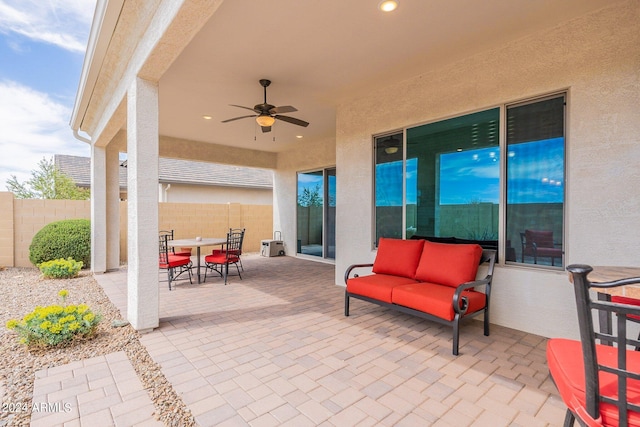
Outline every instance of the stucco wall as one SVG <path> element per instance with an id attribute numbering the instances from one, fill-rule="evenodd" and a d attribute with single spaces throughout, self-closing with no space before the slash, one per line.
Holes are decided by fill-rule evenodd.
<path id="1" fill-rule="evenodd" d="M 371 141 L 374 134 L 467 113 L 568 88 L 567 140 L 566 263 L 638 265 L 640 249 L 640 173 L 636 166 L 640 159 L 640 2 L 629 1 L 568 22 L 558 27 L 520 40 L 493 51 L 481 53 L 456 63 L 380 90 L 366 97 L 340 105 L 337 114 L 337 193 L 338 203 L 336 283 L 342 284 L 342 276 L 348 264 L 374 260 L 371 207 L 373 203 Z M 577 323 L 573 293 L 565 273 L 501 265 L 495 273 L 491 322 L 544 336 L 577 336 Z M 295 177 L 288 176 L 281 183 L 294 188 Z M 291 207 L 296 200 L 286 194 Z"/>

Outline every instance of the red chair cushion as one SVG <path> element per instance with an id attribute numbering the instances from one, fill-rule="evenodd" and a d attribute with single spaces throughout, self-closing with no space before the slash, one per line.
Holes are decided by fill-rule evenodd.
<path id="1" fill-rule="evenodd" d="M 482 247 L 476 244 L 457 244 L 437 243 L 425 241 L 419 264 L 416 271 L 415 276 L 416 280 L 423 282 L 433 283 L 456 287 L 464 283 L 475 280 L 480 259 L 482 255 Z"/>
<path id="2" fill-rule="evenodd" d="M 586 404 L 585 391 L 585 374 L 581 343 L 575 340 L 556 338 L 548 341 L 546 353 L 549 370 L 563 400 L 567 407 L 575 413 L 580 407 L 584 408 Z M 617 366 L 617 347 L 596 344 L 596 351 L 598 363 L 602 365 Z M 599 378 L 601 394 L 612 397 L 617 399 L 617 377 L 612 374 L 601 372 Z M 608 403 L 600 403 L 600 415 L 605 426 L 618 426 L 618 411 L 616 406 Z M 627 400 L 640 405 L 640 381 L 630 379 L 628 383 Z M 627 367 L 629 371 L 640 372 L 640 352 L 627 350 Z M 629 426 L 640 426 L 640 413 L 630 412 Z"/>
<path id="3" fill-rule="evenodd" d="M 228 259 L 225 251 L 220 253 L 207 255 L 205 258 L 205 262 L 213 264 L 224 264 L 228 262 L 233 263 L 238 262 L 239 258 L 237 255 L 231 254 Z"/>
<path id="4" fill-rule="evenodd" d="M 392 289 L 397 286 L 412 283 L 417 283 L 413 279 L 391 275 L 381 274 L 370 275 L 347 279 L 347 292 L 368 297 L 384 302 L 391 303 Z"/>
<path id="5" fill-rule="evenodd" d="M 618 303 L 623 303 L 621 304 L 640 306 L 640 299 L 632 298 L 631 297 L 619 296 L 613 295 L 615 296 L 611 296 L 611 302 Z M 640 321 L 640 316 L 638 315 L 629 315 L 628 317 L 637 321 Z"/>
<path id="6" fill-rule="evenodd" d="M 225 255 L 226 257 L 226 250 L 217 249 L 213 249 L 211 255 Z M 239 255 L 240 254 L 240 250 L 231 250 L 230 252 L 233 254 Z"/>
<path id="7" fill-rule="evenodd" d="M 393 303 L 425 312 L 449 321 L 454 320 L 455 312 L 453 306 L 453 296 L 455 291 L 454 287 L 430 283 L 416 283 L 398 286 L 393 289 L 391 299 Z M 466 290 L 461 293 L 468 299 L 468 306 L 467 313 L 472 313 L 484 309 L 486 302 L 486 294 L 472 290 Z"/>
<path id="8" fill-rule="evenodd" d="M 179 250 L 174 249 L 174 254 L 172 255 L 181 256 L 185 256 L 190 257 L 192 254 L 192 248 L 188 247 L 180 247 Z"/>
<path id="9" fill-rule="evenodd" d="M 159 267 L 164 269 L 169 268 L 173 268 L 181 266 L 186 266 L 191 262 L 190 257 L 187 257 L 175 255 L 169 255 L 165 263 L 160 259 Z"/>
<path id="10" fill-rule="evenodd" d="M 378 244 L 377 252 L 373 267 L 373 273 L 399 276 L 413 279 L 414 278 L 423 248 L 424 240 L 408 240 L 385 238 L 381 237 Z"/>

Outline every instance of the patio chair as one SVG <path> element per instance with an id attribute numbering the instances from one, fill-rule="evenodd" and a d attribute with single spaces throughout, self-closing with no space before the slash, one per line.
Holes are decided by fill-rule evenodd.
<path id="1" fill-rule="evenodd" d="M 159 243 L 159 268 L 167 270 L 169 290 L 172 290 L 171 283 L 178 277 L 184 273 L 188 273 L 190 283 L 192 283 L 192 274 L 191 270 L 192 264 L 190 256 L 186 256 L 174 255 L 169 248 L 168 243 L 170 235 L 165 233 L 160 236 Z"/>
<path id="2" fill-rule="evenodd" d="M 235 264 L 239 277 L 242 279 L 238 264 L 240 261 L 241 246 L 243 238 L 244 231 L 235 231 L 231 229 L 227 235 L 227 240 L 224 249 L 215 252 L 205 257 L 205 282 L 207 275 L 207 270 L 215 271 L 222 277 L 224 278 L 224 284 L 227 285 L 227 278 L 229 274 L 229 264 Z"/>
<path id="3" fill-rule="evenodd" d="M 628 348 L 640 345 L 638 339 L 628 337 L 629 333 L 627 327 L 632 316 L 640 316 L 640 306 L 592 299 L 590 287 L 611 288 L 640 283 L 640 277 L 593 284 L 586 278 L 592 268 L 586 265 L 571 265 L 567 268 L 573 283 L 578 315 L 580 334 L 580 341 L 558 338 L 550 339 L 547 344 L 547 360 L 550 373 L 567 408 L 564 426 L 571 427 L 577 418 L 581 425 L 592 426 L 640 426 L 640 353 Z M 613 315 L 615 320 L 614 332 L 594 330 L 594 315 L 602 312 L 609 316 Z M 596 343 L 596 340 L 613 344 L 611 345 Z"/>
<path id="4" fill-rule="evenodd" d="M 240 248 L 237 252 L 236 255 L 238 256 L 238 260 L 240 267 L 241 271 L 245 272 L 244 271 L 244 270 L 241 259 L 243 243 L 244 240 L 245 230 L 244 228 L 240 229 L 231 229 L 230 227 L 229 231 L 232 232 L 241 233 Z M 224 253 L 225 250 L 224 248 L 222 249 L 216 249 L 212 250 L 212 255 L 221 255 L 219 254 Z"/>
<path id="5" fill-rule="evenodd" d="M 562 264 L 563 251 L 559 244 L 554 243 L 553 231 L 529 230 L 525 230 L 524 234 L 520 232 L 522 250 L 521 261 L 525 263 L 525 256 L 531 256 L 534 260 L 534 264 L 538 264 L 538 258 L 542 258 L 549 257 L 551 260 L 551 265 L 554 266 L 556 257 L 560 259 Z"/>

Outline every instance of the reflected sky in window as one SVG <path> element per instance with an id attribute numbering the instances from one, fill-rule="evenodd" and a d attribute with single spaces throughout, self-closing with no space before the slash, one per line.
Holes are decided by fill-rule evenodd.
<path id="1" fill-rule="evenodd" d="M 507 186 L 507 198 L 509 204 L 528 203 L 562 203 L 564 198 L 564 138 L 554 138 L 546 140 L 514 144 L 509 146 L 507 164 L 509 180 Z M 484 202 L 497 204 L 499 200 L 500 153 L 498 146 L 479 149 L 440 154 L 439 159 L 439 201 L 441 205 L 465 204 Z M 376 181 L 385 185 L 376 185 L 376 206 L 402 206 L 402 161 L 376 164 Z M 417 204 L 417 189 L 418 159 L 409 159 L 406 166 L 407 188 L 407 204 Z"/>

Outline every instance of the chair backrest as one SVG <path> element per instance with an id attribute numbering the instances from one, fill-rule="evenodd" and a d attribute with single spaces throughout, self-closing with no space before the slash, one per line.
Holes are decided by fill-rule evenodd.
<path id="1" fill-rule="evenodd" d="M 168 264 L 169 259 L 169 255 L 170 249 L 168 245 L 168 241 L 171 240 L 169 234 L 161 234 L 159 240 L 159 264 L 164 265 Z"/>
<path id="2" fill-rule="evenodd" d="M 163 241 L 164 241 L 165 246 L 167 241 L 175 239 L 174 238 L 174 230 L 172 229 L 170 230 L 160 230 L 159 233 L 159 239 L 161 247 L 162 247 Z M 175 253 L 175 251 L 173 247 L 172 247 L 167 250 L 171 252 L 171 253 Z"/>
<path id="3" fill-rule="evenodd" d="M 237 253 L 239 255 L 243 254 L 242 253 L 242 249 L 244 238 L 245 232 L 245 228 L 239 229 L 241 228 L 236 228 L 238 229 L 230 229 L 230 233 L 239 233 L 241 234 L 240 239 L 240 246 Z"/>
<path id="4" fill-rule="evenodd" d="M 524 236 L 525 238 L 525 243 L 527 247 L 531 247 L 535 244 L 536 247 L 541 248 L 554 248 L 553 231 L 529 230 L 525 230 Z"/>
<path id="5" fill-rule="evenodd" d="M 640 306 L 617 303 L 592 298 L 590 288 L 611 288 L 640 283 L 640 277 L 624 279 L 610 282 L 591 283 L 586 276 L 593 270 L 591 266 L 574 264 L 567 267 L 574 287 L 584 362 L 586 399 L 586 410 L 592 418 L 597 419 L 600 415 L 600 403 L 607 403 L 617 407 L 620 426 L 627 426 L 628 411 L 640 412 L 640 404 L 637 400 L 640 387 L 640 373 L 635 366 L 632 370 L 628 369 L 627 361 L 632 350 L 627 347 L 640 347 L 640 341 L 636 338 L 637 334 L 628 334 L 627 325 L 634 320 L 629 317 L 640 315 Z M 596 355 L 596 339 L 614 344 L 617 363 L 605 366 L 599 364 Z M 614 326 L 611 331 L 595 330 L 594 325 L 594 314 L 610 316 L 614 316 Z M 608 388 L 607 396 L 601 394 L 601 381 L 611 382 L 613 374 L 619 387 Z M 634 391 L 628 392 L 630 383 Z"/>
<path id="6" fill-rule="evenodd" d="M 226 248 L 227 259 L 239 256 L 241 249 L 244 232 L 242 231 L 235 231 L 231 229 L 227 235 L 227 239 Z"/>

